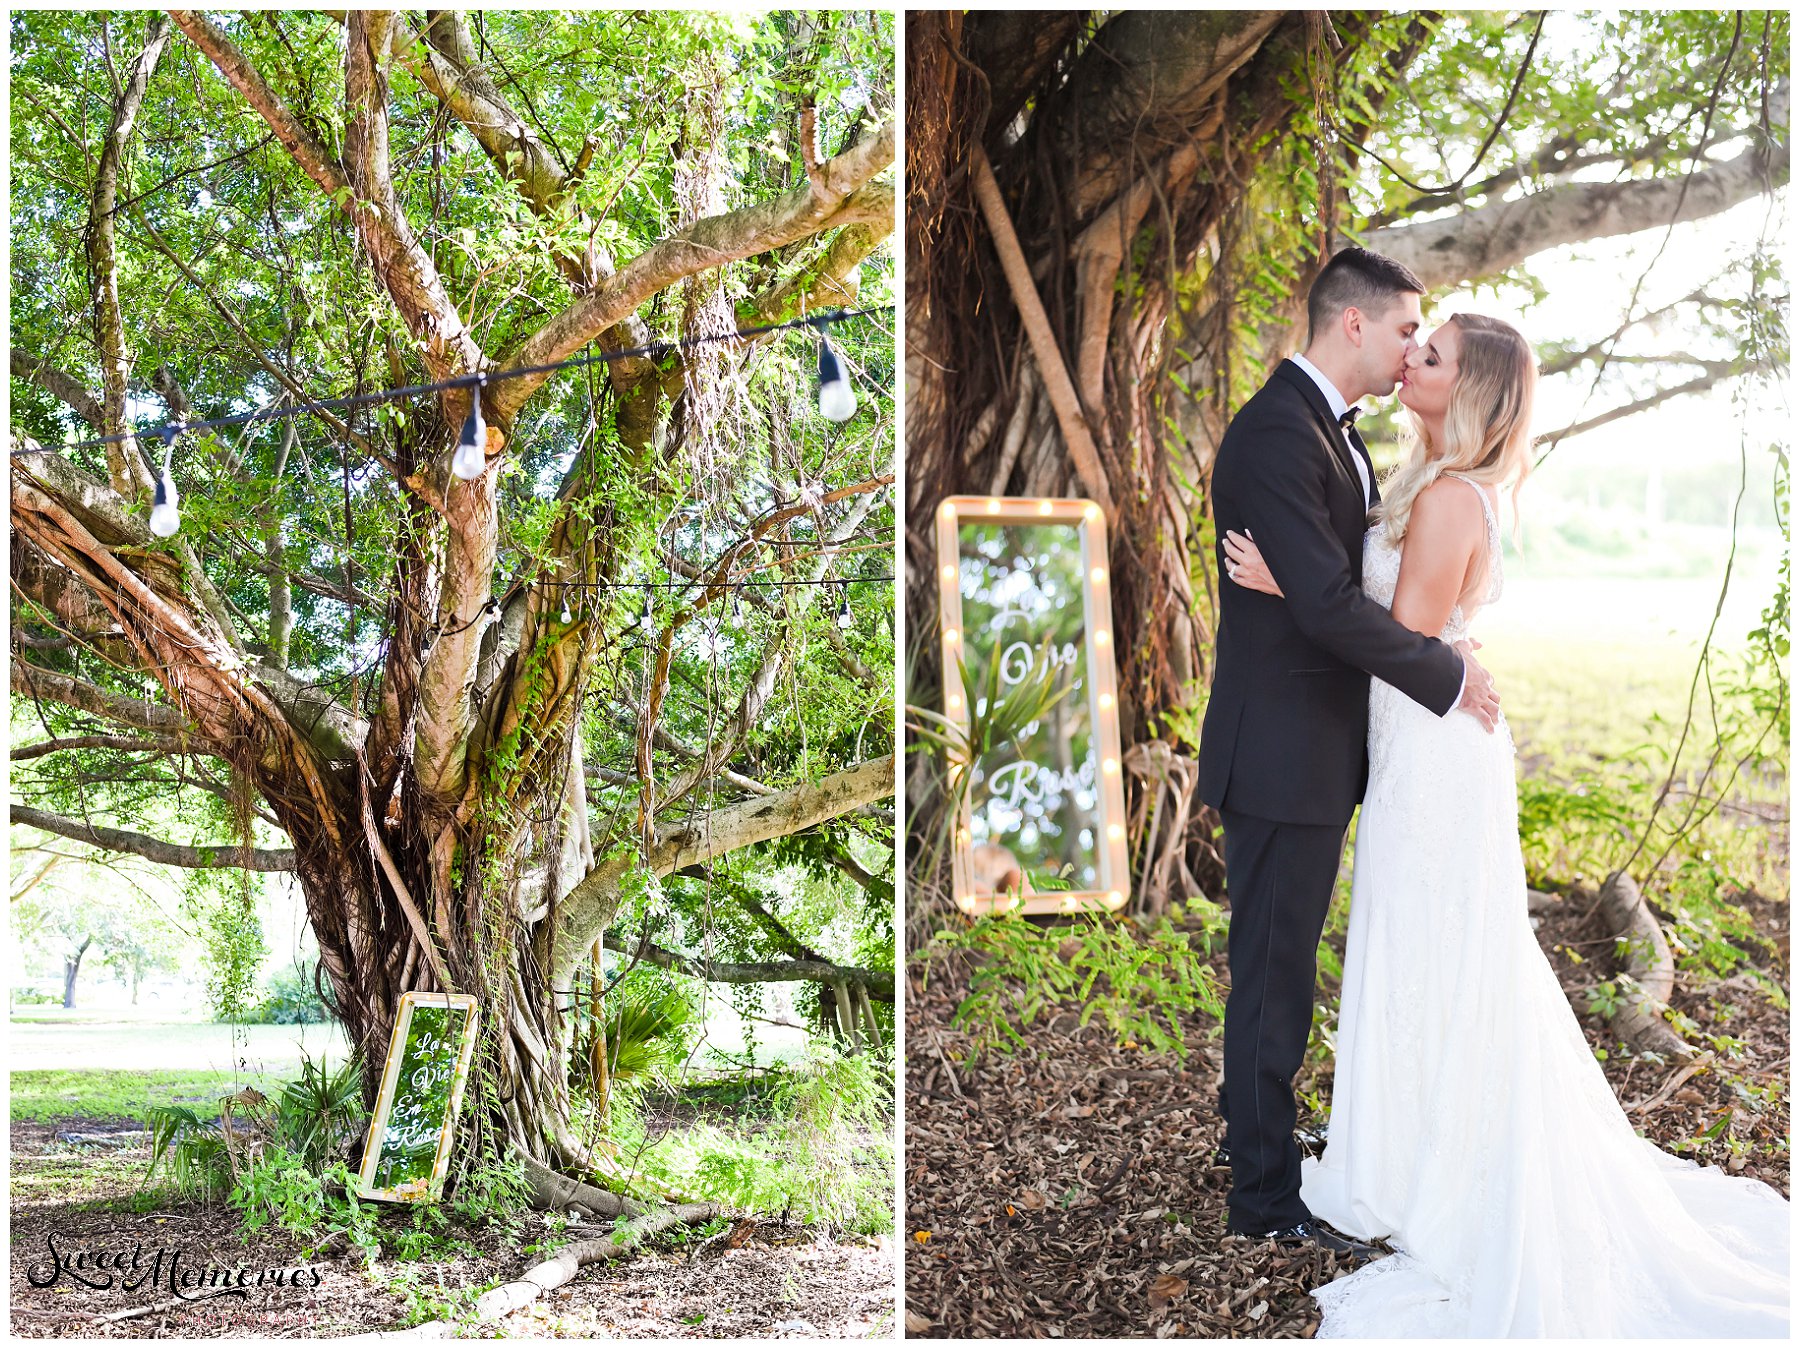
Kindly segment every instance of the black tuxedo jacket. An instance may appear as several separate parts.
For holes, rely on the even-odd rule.
[[[1366,510],[1352,452],[1317,384],[1292,361],[1283,361],[1267,384],[1234,417],[1217,454],[1211,483],[1221,594],[1215,667],[1200,748],[1200,797],[1213,807],[1289,824],[1346,825],[1366,785],[1369,676],[1375,675],[1441,716],[1455,706],[1463,680],[1463,660],[1450,646],[1409,630],[1361,591]],[[1224,579],[1224,535],[1232,530],[1252,535],[1284,597],[1248,590]]]

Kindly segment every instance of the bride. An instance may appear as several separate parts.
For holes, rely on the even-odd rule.
[[[1503,722],[1491,736],[1468,714],[1438,717],[1379,680],[1370,681],[1369,780],[1358,828],[1327,1150],[1304,1170],[1301,1195],[1311,1212],[1354,1237],[1387,1239],[1396,1251],[1314,1292],[1323,1312],[1320,1337],[1787,1337],[1788,1204],[1773,1188],[1667,1155],[1637,1135],[1616,1100],[1528,923],[1511,737]],[[1492,318],[1457,315],[1408,356],[1399,396],[1416,433],[1412,453],[1392,479],[1365,540],[1363,590],[1413,630],[1454,642],[1501,592],[1498,492],[1526,475],[1536,359],[1518,331]],[[1252,539],[1232,533],[1225,541],[1238,584],[1281,595]]]

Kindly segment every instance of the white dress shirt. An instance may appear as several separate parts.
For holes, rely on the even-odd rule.
[[[1341,419],[1350,406],[1329,378],[1325,375],[1302,354],[1294,354],[1292,361],[1314,381],[1324,395],[1334,418]],[[1369,508],[1371,501],[1371,485],[1368,466],[1349,438],[1349,430],[1340,426],[1340,433],[1350,450],[1363,490],[1365,509]],[[1458,692],[1457,703],[1460,704],[1467,677],[1467,660],[1465,657],[1463,683]]]
[[[1313,380],[1327,399],[1333,418],[1339,421],[1350,406],[1329,378],[1301,354],[1297,354],[1292,357],[1293,362]],[[1365,510],[1369,507],[1371,500],[1371,486],[1368,467],[1350,439],[1348,429],[1340,427],[1340,433],[1350,450],[1363,491]]]

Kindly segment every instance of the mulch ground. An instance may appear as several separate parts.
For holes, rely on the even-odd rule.
[[[18,1337],[293,1338],[332,1337],[417,1323],[404,1294],[387,1287],[401,1272],[435,1298],[504,1281],[546,1256],[493,1246],[449,1261],[380,1264],[371,1275],[353,1250],[307,1253],[304,1243],[278,1232],[243,1233],[228,1208],[183,1203],[146,1213],[130,1211],[149,1156],[136,1123],[66,1119],[51,1125],[20,1123],[12,1127],[11,1329]],[[656,1243],[611,1266],[585,1268],[574,1280],[518,1313],[471,1333],[506,1336],[644,1338],[863,1338],[893,1333],[894,1255],[888,1238],[837,1241],[795,1223],[762,1220],[738,1247],[710,1241],[688,1248]],[[295,1286],[252,1288],[246,1298],[224,1297],[174,1304],[167,1276],[178,1251],[180,1269],[313,1270]],[[137,1273],[83,1270],[83,1277],[111,1287],[88,1287],[66,1274],[51,1287],[33,1287],[52,1273],[51,1238],[60,1252],[136,1251]],[[527,1216],[523,1244],[546,1241],[548,1228],[542,1215]],[[121,1134],[126,1146],[67,1141],[71,1132],[89,1140]],[[150,1311],[118,1321],[105,1318],[145,1307]],[[605,1234],[571,1227],[570,1237]],[[160,1274],[154,1266],[158,1250],[167,1251]]]
[[[1319,1319],[1309,1291],[1348,1270],[1322,1251],[1284,1249],[1224,1233],[1228,1171],[1210,1165],[1224,1128],[1216,1113],[1220,1044],[1198,1015],[1186,1020],[1187,1062],[1122,1046],[1100,1024],[1081,1029],[1074,1013],[1062,1013],[1030,1034],[1038,1053],[968,1062],[969,1037],[950,1027],[955,1008],[967,992],[967,970],[939,960],[925,983],[913,965],[906,994],[905,1323],[910,1336],[1299,1338],[1313,1335]],[[1638,1128],[1665,1149],[1788,1189],[1788,1015],[1742,981],[1677,993],[1673,1004],[1711,1034],[1743,1041],[1735,1057],[1674,1082],[1680,1068],[1629,1057],[1598,1017],[1580,1016],[1590,1043],[1607,1052],[1605,1071]],[[1577,1009],[1587,1007],[1586,989],[1618,972],[1612,945],[1588,893],[1574,892],[1543,914],[1537,935]],[[1756,960],[1787,988],[1788,906],[1753,898],[1747,904],[1780,952]],[[1301,1081],[1328,1094],[1329,1065]],[[1697,1137],[1726,1116],[1730,1123],[1710,1142]]]

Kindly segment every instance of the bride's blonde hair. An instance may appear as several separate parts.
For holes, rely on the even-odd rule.
[[[1411,449],[1405,461],[1391,474],[1376,513],[1393,545],[1402,542],[1416,497],[1445,472],[1455,472],[1477,482],[1512,489],[1516,513],[1517,493],[1530,470],[1530,426],[1537,381],[1537,358],[1522,333],[1503,321],[1475,314],[1459,314],[1446,321],[1457,325],[1461,338],[1457,377],[1450,393],[1443,427],[1444,445],[1433,445],[1422,419],[1409,412]]]

